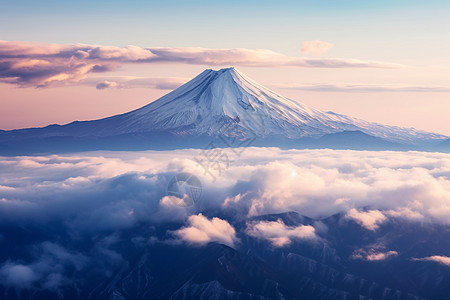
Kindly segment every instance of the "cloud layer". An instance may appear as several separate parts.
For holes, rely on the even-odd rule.
[[[67,226],[81,230],[99,230],[115,228],[128,228],[140,221],[182,220],[190,214],[196,214],[206,211],[222,211],[243,219],[253,216],[290,211],[297,211],[304,215],[314,217],[324,217],[341,212],[347,212],[347,218],[354,220],[367,230],[375,230],[390,218],[405,218],[417,221],[429,220],[449,224],[450,216],[450,155],[438,153],[404,152],[376,152],[321,150],[281,150],[274,148],[247,148],[239,156],[229,149],[229,155],[233,160],[229,167],[223,166],[220,174],[211,169],[216,180],[193,160],[202,150],[151,151],[125,153],[121,152],[25,157],[5,157],[0,160],[0,225],[25,222],[45,222],[49,220],[63,220]],[[188,172],[196,175],[202,183],[203,189],[202,196],[190,213],[167,198],[167,185],[173,175],[179,172]]]
[[[302,90],[306,91],[329,92],[336,92],[359,93],[373,93],[396,92],[424,93],[446,93],[450,92],[450,86],[422,86],[400,85],[373,85],[351,84],[342,85],[324,84],[309,84],[287,83],[271,84],[271,86],[278,88],[287,89]]]
[[[340,222],[356,222],[368,235],[380,230],[391,219],[405,219],[415,222],[431,222],[450,225],[450,155],[441,153],[348,151],[328,150],[282,150],[275,148],[247,148],[234,155],[231,149],[223,149],[233,156],[233,162],[213,178],[194,160],[201,150],[196,149],[168,151],[120,152],[94,152],[62,155],[9,157],[0,157],[0,229],[13,227],[22,228],[54,228],[73,239],[88,237],[90,246],[82,252],[51,239],[33,244],[26,261],[13,258],[0,262],[0,284],[13,287],[57,290],[72,281],[70,270],[84,270],[85,266],[95,264],[106,274],[125,261],[113,248],[121,239],[114,234],[121,230],[130,230],[143,224],[154,231],[162,226],[171,226],[162,239],[151,235],[138,238],[133,243],[168,243],[201,246],[213,242],[238,248],[245,235],[268,242],[272,247],[282,248],[294,243],[318,243],[322,241],[321,234],[327,230],[321,222],[292,226],[285,224],[282,220],[262,221],[255,216],[293,211],[316,219],[343,212]],[[173,176],[181,172],[188,172],[198,177],[203,186],[202,197],[192,206],[182,205],[184,200],[167,194],[167,187]],[[377,262],[395,257],[401,254],[380,244],[354,250],[350,258]],[[412,259],[438,262],[449,266],[449,258],[441,255]],[[9,238],[6,230],[1,232],[0,241]]]
[[[77,83],[85,80],[88,74],[112,71],[125,64],[150,63],[178,63],[211,66],[231,66],[276,67],[336,68],[397,68],[402,66],[397,64],[382,62],[353,59],[330,58],[326,59],[295,57],[288,56],[265,49],[216,49],[187,47],[183,48],[163,48],[159,47],[144,48],[132,45],[124,47],[78,44],[51,44],[27,42],[0,41],[0,82],[9,83],[25,87],[29,86],[42,87]],[[99,85],[101,87],[108,87],[108,83]]]

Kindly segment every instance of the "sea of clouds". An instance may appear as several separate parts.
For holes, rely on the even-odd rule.
[[[128,227],[140,221],[160,222],[186,219],[190,215],[208,211],[235,211],[243,218],[251,216],[292,211],[311,217],[318,218],[346,211],[368,229],[376,229],[378,224],[389,217],[401,217],[450,223],[450,154],[415,152],[320,150],[281,150],[277,148],[248,148],[236,154],[225,149],[218,149],[226,159],[208,166],[197,164],[204,150],[147,151],[143,152],[91,152],[61,155],[6,157],[0,157],[0,225],[61,220],[71,228],[90,231]],[[178,207],[167,194],[167,185],[171,178],[179,172],[187,172],[196,176],[202,183],[202,195],[193,208]],[[362,207],[370,207],[370,212],[360,212]]]
[[[201,245],[212,241],[234,247],[239,243],[235,229],[225,216],[233,216],[234,220],[244,221],[254,216],[291,211],[313,218],[321,218],[342,212],[346,218],[360,224],[365,230],[372,231],[391,218],[403,218],[419,222],[450,224],[450,154],[416,152],[324,150],[281,150],[277,148],[247,148],[237,152],[232,149],[215,149],[222,159],[206,167],[197,162],[205,156],[204,150],[193,149],[168,151],[119,152],[91,152],[61,155],[0,157],[0,229],[14,227],[41,227],[47,224],[55,224],[73,238],[81,236],[132,228],[138,224],[149,223],[155,225],[167,223],[179,223],[178,229],[171,231],[171,242]],[[0,263],[0,274],[3,284],[24,287],[41,279],[43,288],[59,287],[66,279],[58,269],[69,267],[80,271],[90,260],[83,254],[67,249],[52,241],[45,241],[31,249],[37,259],[28,263],[10,260]],[[283,247],[298,239],[313,242],[319,240],[320,226],[302,225],[298,227],[287,226],[281,221],[253,221],[246,222],[245,235],[265,239],[275,247]],[[179,206],[184,201],[167,194],[167,186],[173,176],[181,172],[191,173],[199,179],[202,185],[201,196],[192,207]],[[107,248],[116,239],[114,234],[98,241],[89,255],[109,257],[112,262],[122,260],[121,256]],[[357,252],[354,257],[373,261],[397,254],[393,252]],[[436,260],[448,262],[446,257],[440,257]],[[0,230],[0,246],[4,237]]]

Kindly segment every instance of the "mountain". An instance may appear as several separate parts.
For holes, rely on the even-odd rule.
[[[246,141],[255,140],[264,145],[278,146],[278,143],[300,147],[304,145],[321,146],[320,142],[316,145],[307,139],[318,139],[326,135],[331,135],[343,132],[358,132],[374,137],[386,143],[383,147],[392,148],[392,143],[413,146],[422,146],[437,143],[447,137],[410,128],[387,126],[350,117],[331,112],[325,112],[314,109],[279,95],[248,78],[234,68],[227,68],[216,71],[210,69],[206,70],[190,81],[159,99],[134,111],[102,119],[89,121],[78,121],[65,125],[52,125],[42,128],[32,128],[0,132],[0,144],[2,148],[13,152],[22,148],[45,152],[47,148],[52,149],[103,149],[127,147],[131,149],[182,148],[188,146],[205,147],[204,141],[221,139],[225,146],[242,146]],[[235,144],[230,144],[228,140],[233,140]]]
[[[450,138],[446,140],[441,143],[436,147],[439,151],[446,152],[450,152]]]
[[[55,269],[64,279],[57,285],[43,279],[39,283],[26,289],[8,288],[0,284],[0,295],[5,299],[119,299],[361,299],[450,299],[450,267],[442,263],[421,258],[447,253],[450,248],[450,226],[397,218],[385,222],[375,231],[368,230],[340,213],[317,221],[292,212],[273,215],[265,215],[242,221],[226,218],[236,228],[240,243],[233,248],[215,242],[200,246],[168,242],[172,237],[170,231],[175,225],[150,226],[143,224],[114,233],[113,238],[107,232],[93,238],[86,237],[68,238],[56,226],[52,232],[40,227],[11,228],[4,231],[4,244],[14,246],[0,248],[0,259],[19,259],[25,263],[30,260],[24,249],[50,238],[79,254],[64,255],[63,259],[79,260],[84,257],[94,257],[89,264],[85,264],[76,269],[70,265],[56,265]],[[316,226],[319,239],[314,241],[295,239],[289,244],[277,248],[267,240],[249,236],[246,229],[250,222],[281,222],[289,226]],[[105,246],[105,239],[110,242]]]

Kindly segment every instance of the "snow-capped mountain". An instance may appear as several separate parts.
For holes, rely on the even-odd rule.
[[[234,68],[227,68],[216,71],[209,68],[187,83],[155,101],[134,111],[98,120],[75,122],[65,125],[53,125],[42,128],[35,128],[0,132],[0,142],[22,139],[64,138],[97,140],[106,138],[110,142],[114,136],[145,134],[147,139],[162,139],[161,134],[172,137],[203,137],[216,138],[220,136],[232,137],[241,140],[250,137],[255,137],[265,141],[264,145],[270,145],[270,139],[294,141],[306,138],[318,138],[344,132],[360,132],[388,143],[418,145],[445,140],[445,136],[409,128],[382,125],[331,112],[325,112],[310,108],[295,101],[284,97],[260,85],[247,77]],[[359,140],[361,135],[350,135],[351,140]]]
[[[293,139],[310,136],[322,136],[326,134],[347,131],[360,130],[365,133],[397,142],[413,142],[425,139],[440,139],[445,137],[440,135],[412,129],[381,125],[342,115],[331,112],[324,112],[309,108],[297,102],[284,97],[266,88],[250,79],[234,68],[229,68],[216,71],[210,69],[206,70],[190,81],[177,89],[157,100],[139,109],[124,114],[86,123],[82,125],[95,125],[97,130],[80,130],[79,135],[96,135],[103,136],[137,132],[168,131],[179,134],[204,135],[217,136],[225,126],[235,123],[244,135],[250,130],[261,137],[273,136],[281,136]],[[81,127],[79,123],[72,123],[71,126]]]

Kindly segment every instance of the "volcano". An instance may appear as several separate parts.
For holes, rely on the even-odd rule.
[[[300,103],[282,96],[253,81],[234,68],[216,70],[207,69],[190,81],[164,96],[136,110],[102,119],[87,121],[77,121],[64,125],[52,125],[41,128],[31,128],[0,132],[1,153],[55,152],[106,149],[117,150],[167,149],[193,147],[204,147],[207,140],[230,139],[241,141],[251,140],[256,145],[272,146],[349,148],[368,149],[377,148],[390,149],[422,147],[442,142],[446,137],[442,135],[409,128],[383,125],[331,112],[325,112],[310,108]],[[222,146],[242,146],[242,143],[226,144]]]

